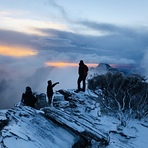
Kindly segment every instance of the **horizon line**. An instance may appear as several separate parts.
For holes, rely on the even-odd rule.
[[[73,63],[69,62],[45,62],[46,67],[47,66],[60,67],[78,67],[79,65],[79,63],[77,63],[71,62]],[[95,67],[99,65],[100,64],[92,63],[83,63],[85,64],[89,67]]]
[[[50,67],[48,66],[57,67],[62,67],[60,68],[65,67],[78,67],[79,65],[79,63],[71,62],[62,62],[58,61],[60,62],[45,62],[45,66]],[[125,67],[133,65],[136,65],[131,63],[125,64],[120,63],[118,64],[111,64],[105,63],[103,64],[107,64],[114,68],[121,67]],[[85,64],[89,67],[96,67],[100,64],[102,63],[83,63]]]

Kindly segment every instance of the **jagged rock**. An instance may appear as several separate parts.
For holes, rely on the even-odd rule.
[[[90,121],[85,116],[81,115],[78,116],[73,114],[72,116],[71,113],[66,112],[60,109],[52,108],[52,107],[50,108],[45,108],[41,109],[45,112],[46,117],[59,123],[60,124],[69,128],[87,139],[87,140],[92,139],[98,142],[99,143],[106,145],[108,144],[110,139],[108,133],[104,133],[103,131],[99,130],[99,128],[98,126],[94,126],[94,124]]]
[[[84,137],[80,137],[80,138],[77,142],[76,141],[72,147],[73,148],[85,148],[89,145],[90,145],[89,141],[85,138]]]
[[[59,92],[59,93],[63,95],[65,100],[67,101],[72,100],[70,98],[72,94],[68,91],[62,89],[57,91]]]
[[[53,101],[53,106],[57,108],[66,108],[70,106],[68,101],[61,101],[63,102],[59,101]]]
[[[43,94],[38,94],[39,99],[41,99],[39,106],[39,110],[26,106],[24,106],[20,103],[16,104],[14,108],[9,109],[5,111],[0,111],[1,130],[0,131],[0,148],[19,148],[23,146],[25,147],[40,148],[62,148],[60,147],[69,148],[108,148],[118,147],[135,148],[140,147],[147,148],[147,136],[146,131],[144,137],[142,134],[138,135],[138,133],[147,130],[147,122],[132,122],[130,128],[125,127],[124,126],[122,130],[118,130],[117,128],[120,122],[120,121],[110,116],[107,116],[100,113],[100,107],[98,99],[95,95],[90,97],[90,93],[84,92],[75,93],[74,90],[63,90],[54,94],[53,104],[47,107],[45,102],[46,96]],[[138,141],[142,142],[140,145]],[[66,96],[67,100],[64,99]],[[45,103],[45,106],[42,105]]]
[[[57,92],[60,93],[65,99],[66,100],[61,99],[57,96],[55,94],[53,102],[53,107],[42,108],[42,109],[45,113],[46,117],[53,121],[58,123],[65,127],[66,127],[75,132],[79,134],[81,138],[83,138],[80,141],[80,139],[72,146],[75,147],[83,147],[83,142],[85,143],[84,145],[89,143],[90,145],[89,141],[95,140],[98,145],[104,145],[104,146],[108,144],[110,140],[108,133],[105,133],[101,131],[97,125],[95,127],[92,121],[88,121],[90,117],[86,115],[86,116],[82,113],[83,111],[87,113],[87,109],[89,105],[90,110],[89,112],[96,110],[96,109],[99,110],[98,106],[99,105],[95,103],[97,102],[93,100],[87,95],[83,94],[85,97],[85,101],[83,97],[82,99],[82,94],[80,93],[74,93],[74,91],[70,91],[60,90]],[[95,118],[91,116],[92,120],[95,120]],[[98,116],[96,113],[95,116]],[[85,139],[84,141],[82,140],[83,139]],[[98,118],[97,121],[99,121]]]
[[[55,92],[53,98],[53,102],[60,101],[65,101],[64,96],[64,95],[58,92]]]
[[[4,129],[2,128],[5,127],[8,123],[9,121],[6,117],[5,113],[1,112],[0,113],[0,130]]]
[[[40,94],[36,94],[37,100],[37,102],[35,104],[35,108],[38,109],[49,106],[46,100],[46,94],[42,93]]]
[[[43,112],[39,111],[27,106],[18,106],[8,110],[6,113],[6,119],[9,121],[8,124],[3,127],[0,132],[0,147],[3,148],[15,148],[28,147],[35,148],[60,148],[64,146],[64,148],[70,148],[76,141],[76,139],[79,140],[79,135],[62,126],[58,124],[58,125],[53,122],[45,117]]]

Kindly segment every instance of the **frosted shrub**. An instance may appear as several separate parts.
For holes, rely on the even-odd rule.
[[[98,95],[98,98],[100,102],[103,107],[101,108],[107,111],[107,113],[112,113],[120,119],[121,123],[126,121],[132,118],[143,119],[141,118],[146,118],[148,115],[148,83],[147,83],[145,78],[142,76],[138,74],[134,74],[126,76],[123,73],[119,72],[114,73],[108,72],[107,74],[103,75],[98,75],[88,79],[88,88]],[[102,94],[98,93],[97,92],[98,88],[102,90]]]

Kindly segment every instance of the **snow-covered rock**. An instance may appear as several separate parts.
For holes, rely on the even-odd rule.
[[[3,118],[2,116],[1,120],[6,121],[6,119],[8,120],[7,124],[2,128],[0,136],[0,147],[3,148],[50,148],[61,148],[62,144],[65,148],[68,148],[72,146],[75,142],[78,137],[76,134],[71,131],[70,132],[65,128],[61,126],[56,124],[50,120],[44,117],[44,113],[41,111],[36,110],[30,107],[24,106],[19,106],[21,107],[16,107],[8,110],[5,115],[5,117],[3,113]]]
[[[36,109],[27,106],[23,106],[20,102],[14,107],[10,109],[6,110],[0,110],[0,148],[52,148],[92,148],[105,148],[147,148],[148,142],[147,138],[148,136],[148,123],[143,121],[130,121],[126,127],[119,127],[120,121],[113,117],[101,114],[100,106],[96,96],[90,91],[75,93],[74,90],[60,90],[54,94],[53,104],[50,107],[46,101],[46,95],[42,94],[38,94],[38,104],[36,104]]]

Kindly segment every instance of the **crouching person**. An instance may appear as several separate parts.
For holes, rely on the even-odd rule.
[[[37,102],[37,98],[33,95],[31,88],[28,86],[27,85],[25,93],[22,94],[22,100],[20,101],[22,101],[24,105],[29,106],[35,108],[35,103]]]

